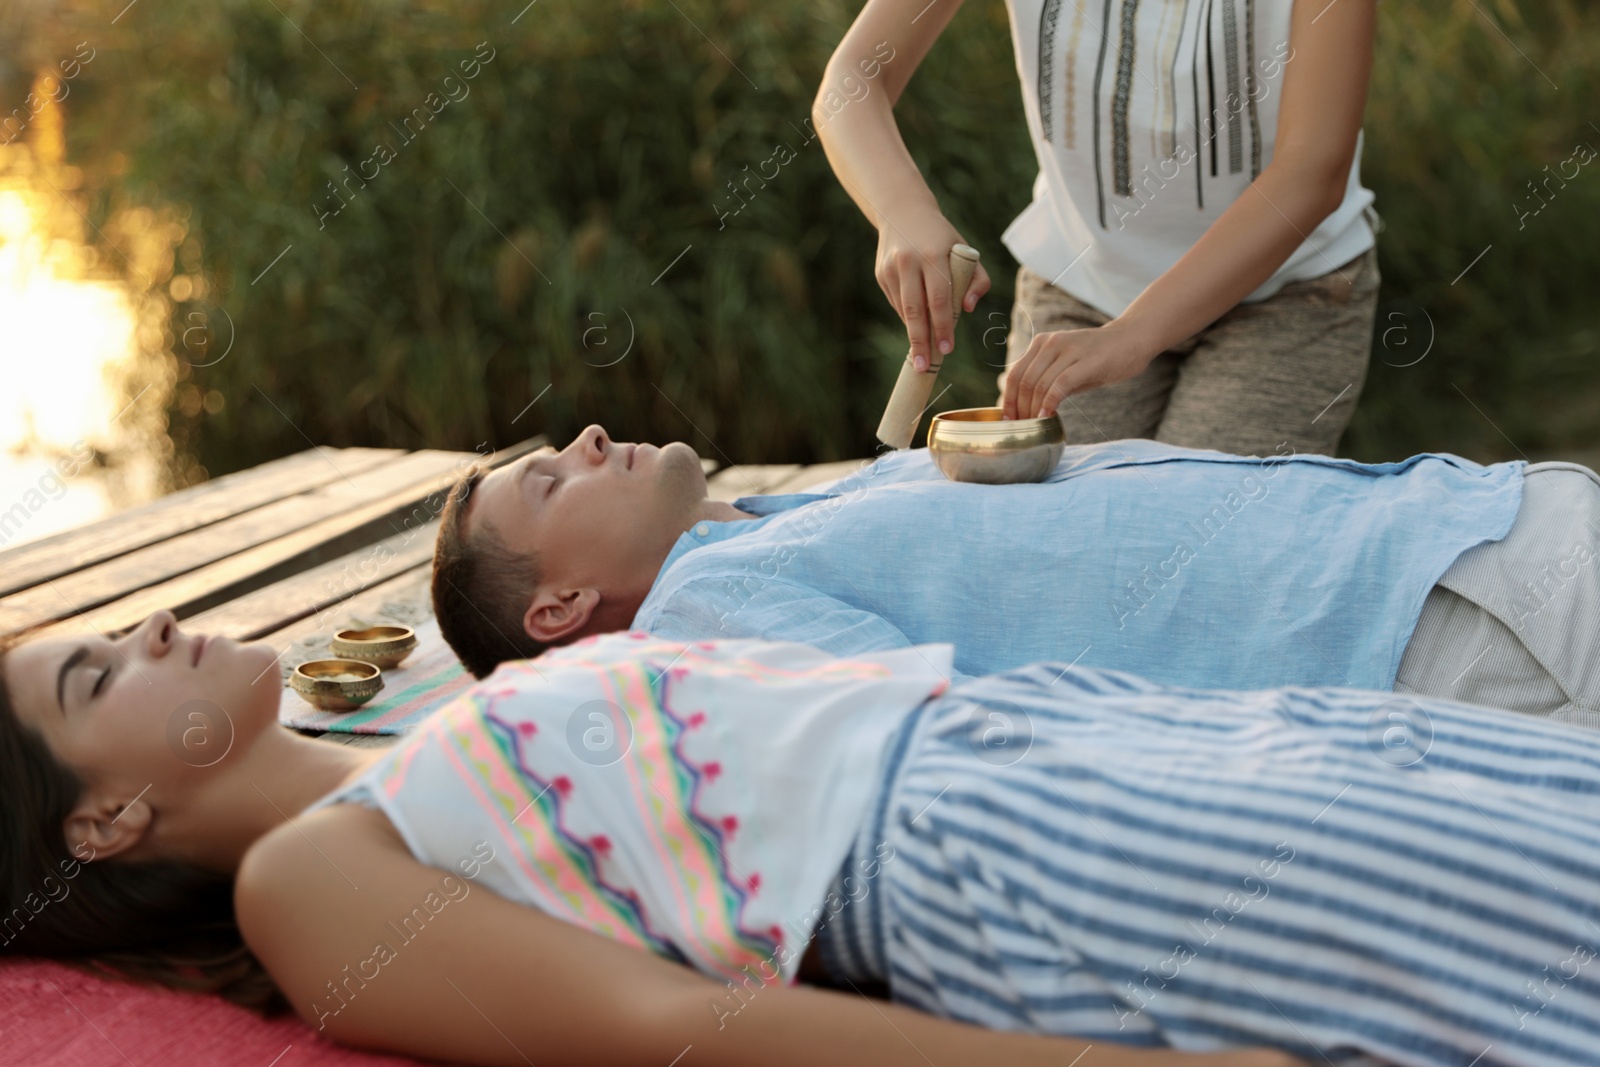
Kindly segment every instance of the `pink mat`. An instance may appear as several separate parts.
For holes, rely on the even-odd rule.
[[[269,1021],[216,997],[190,994],[93,977],[57,963],[45,961],[0,961],[0,1067],[215,1067],[222,1064],[255,1067],[420,1067],[421,1061],[356,1051],[334,1045],[291,1014]]]

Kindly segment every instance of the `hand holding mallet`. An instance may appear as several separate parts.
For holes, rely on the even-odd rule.
[[[903,449],[910,447],[923,414],[929,405],[934,385],[944,357],[936,353],[930,357],[928,370],[918,372],[908,352],[877,431],[878,439],[892,448]],[[980,257],[978,251],[964,244],[955,244],[949,253],[952,285],[952,324],[957,320],[975,269]]]

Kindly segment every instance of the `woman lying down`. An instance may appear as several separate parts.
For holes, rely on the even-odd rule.
[[[747,640],[681,645],[636,633],[599,636],[501,669],[389,750],[351,749],[278,728],[279,675],[270,647],[186,635],[162,612],[122,639],[35,640],[7,652],[0,767],[7,950],[102,961],[127,974],[207,987],[261,1007],[280,996],[313,1026],[346,1043],[471,1064],[1080,1064],[1085,1067],[1318,1063],[1496,1067],[1592,1063],[1600,1032],[1600,734],[1447,702],[1352,690],[1203,691],[1161,686],[1119,673],[1044,663],[947,687],[947,644],[839,660],[804,646]]]

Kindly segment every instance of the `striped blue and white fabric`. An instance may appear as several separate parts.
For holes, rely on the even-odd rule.
[[[1239,693],[1163,686],[1120,673],[1045,663],[967,682],[924,706],[896,739],[880,793],[830,896],[819,945],[825,967],[841,983],[885,982],[896,1001],[988,1027],[1198,1051],[1271,1044],[1318,1064],[1424,1067],[1544,1067],[1600,1063],[1600,737],[1592,731],[1434,699],[1356,690],[1295,688]]]

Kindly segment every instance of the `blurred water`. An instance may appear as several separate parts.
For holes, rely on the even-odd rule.
[[[51,106],[32,119],[26,140],[0,145],[0,550],[102,517],[113,510],[153,498],[164,489],[163,408],[167,393],[150,360],[140,360],[138,295],[87,237],[110,241],[103,232],[91,234],[82,206],[72,200],[83,174],[64,161],[63,117]]]
[[[115,503],[105,470],[92,461],[97,449],[110,447],[115,437],[117,390],[107,375],[128,359],[134,323],[126,299],[115,284],[70,277],[70,250],[40,232],[39,196],[15,180],[0,187],[0,383],[0,547],[8,547],[109,514]]]
[[[116,509],[104,475],[95,471],[67,481],[59,480],[57,463],[38,456],[19,458],[7,456],[0,459],[0,531],[0,549],[8,548],[101,518]]]

